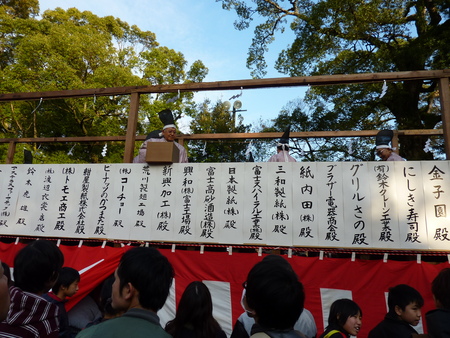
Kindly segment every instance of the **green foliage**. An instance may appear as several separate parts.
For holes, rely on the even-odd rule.
[[[201,82],[209,70],[199,60],[189,67],[182,53],[160,46],[152,32],[142,30],[111,16],[99,17],[88,11],[81,12],[75,8],[49,10],[44,12],[40,21],[32,17],[38,10],[37,1],[27,0],[17,7],[18,1],[9,1],[0,8],[0,42],[4,51],[0,56],[0,93],[48,91],[180,83],[191,81]],[[20,101],[0,104],[0,137],[45,137],[125,135],[130,101],[130,96],[112,96],[57,100],[49,100],[28,102]],[[176,119],[193,112],[193,93],[182,93],[178,99],[169,103],[165,102],[177,94],[141,95],[138,128],[138,133],[143,134],[160,126],[157,112],[168,107],[177,113]],[[98,162],[122,161],[124,146],[109,145],[106,158],[100,156],[104,144],[87,146],[76,145],[73,155],[68,156],[67,161]],[[42,144],[30,146],[36,151],[39,147],[42,161],[48,162],[63,160],[73,144]]]
[[[195,134],[235,133],[245,133],[250,131],[250,125],[244,125],[242,116],[235,111],[231,111],[227,110],[223,102],[219,101],[212,106],[210,100],[206,100],[197,106],[197,112],[194,116],[190,124],[191,131]],[[188,145],[190,161],[195,162],[242,162],[246,161],[246,157],[245,153],[247,148],[247,144],[241,140],[208,140],[204,141],[190,141]]]
[[[236,10],[238,19],[235,23],[236,29],[247,29],[255,22],[254,38],[249,50],[247,64],[255,78],[266,75],[265,53],[278,34],[288,27],[295,35],[294,41],[280,52],[275,67],[279,72],[295,76],[405,71],[450,68],[450,2],[441,0],[408,2],[401,0],[326,0],[322,1],[302,0],[285,1],[281,0],[215,0],[222,2],[224,10]],[[368,128],[375,129],[386,127],[401,129],[434,129],[441,119],[438,104],[433,94],[437,82],[417,80],[405,82],[390,83],[386,95],[380,100],[381,84],[373,84],[354,86],[332,86],[313,88],[306,101],[311,107],[309,114],[328,116],[335,119],[333,123],[326,123],[322,117],[315,127],[334,128],[339,130]],[[409,137],[400,140],[402,155],[410,160],[431,159],[432,155],[423,151],[427,137]]]
[[[374,160],[374,140],[371,138],[303,138],[291,138],[289,143],[290,147],[290,154],[299,161],[365,161]],[[295,100],[290,102],[283,108],[278,117],[270,121],[261,124],[261,131],[266,132],[282,132],[286,130],[288,126],[291,126],[291,132],[304,132],[321,130],[326,131],[338,130],[338,126],[347,123],[355,124],[355,121],[347,122],[342,121],[340,116],[336,112],[317,108],[313,111],[308,110],[308,105],[300,100]],[[272,155],[275,150],[274,145],[274,141],[264,141],[262,140],[255,143],[256,151],[259,155],[261,149],[272,147]],[[264,158],[259,158],[259,160],[267,160],[267,153]]]

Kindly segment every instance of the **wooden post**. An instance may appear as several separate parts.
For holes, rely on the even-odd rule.
[[[131,93],[130,102],[130,108],[127,127],[126,137],[125,142],[125,146],[123,162],[126,163],[132,163],[134,155],[134,147],[135,143],[137,126],[138,118],[139,105],[140,93]]]
[[[394,151],[398,154],[399,153],[399,149],[398,134],[398,130],[394,130],[393,133],[393,138],[391,142],[391,143],[392,148],[396,148],[395,149]]]
[[[450,161],[450,97],[449,80],[448,76],[443,78],[440,78],[439,83],[439,92],[440,98],[442,119],[443,125],[444,144],[445,144],[446,159]]]
[[[6,164],[12,164],[14,159],[15,150],[16,146],[16,143],[14,141],[10,141],[9,144],[7,155]]]

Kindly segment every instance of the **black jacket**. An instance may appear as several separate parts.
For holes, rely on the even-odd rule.
[[[394,316],[388,313],[385,317],[383,321],[382,321],[373,329],[369,333],[368,338],[410,338],[413,334],[417,334],[417,332],[412,326],[405,322],[398,319]]]
[[[444,309],[437,309],[429,311],[426,315],[426,320],[429,338],[450,338],[450,310]]]

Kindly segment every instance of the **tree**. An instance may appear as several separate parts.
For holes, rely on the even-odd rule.
[[[40,20],[24,15],[16,15],[18,11],[7,5],[0,7],[0,41],[6,52],[0,56],[0,93],[48,91],[177,83],[189,81],[201,82],[207,73],[207,69],[199,59],[189,67],[182,53],[158,45],[154,33],[137,28],[111,16],[101,18],[88,11],[81,12],[75,8],[64,10],[60,8],[45,11]],[[11,102],[0,105],[0,137],[40,137],[125,135],[130,101],[129,96],[113,96],[27,102]],[[104,144],[75,145],[67,144],[51,144],[34,145],[32,151],[43,162],[59,161],[74,162],[112,162],[121,161],[124,145],[111,143],[105,156],[101,155]],[[177,118],[191,113],[194,104],[192,93],[184,93],[176,100],[173,93],[155,95],[141,95],[138,132],[143,133],[162,126],[156,113],[166,107],[177,112]],[[29,13],[34,13],[36,7],[30,7]],[[22,7],[23,14],[28,11]],[[19,2],[10,1],[11,5]]]
[[[295,40],[280,52],[275,66],[280,72],[294,76],[303,76],[327,74],[342,74],[366,72],[389,72],[448,68],[450,63],[450,22],[449,18],[450,2],[443,0],[421,0],[417,1],[389,0],[326,0],[322,1],[302,0],[283,1],[279,0],[216,0],[222,2],[224,10],[234,9],[239,17],[234,26],[240,30],[248,28],[254,19],[262,20],[255,28],[253,41],[249,49],[247,66],[253,69],[252,76],[264,77],[266,67],[265,54],[271,42],[288,27],[295,33]],[[400,129],[432,129],[438,127],[441,119],[435,92],[437,83],[433,81],[417,80],[389,84],[386,95],[380,98],[381,85],[377,84],[323,87],[312,88],[310,95],[306,100],[318,118],[335,118],[327,127],[335,129],[359,129],[364,126],[373,129],[388,127]],[[400,139],[402,155],[410,160],[431,159],[431,155],[422,151],[427,139],[422,137],[407,137]]]
[[[364,161],[375,160],[373,140],[364,138],[291,138],[289,143],[290,147],[290,154],[299,161],[334,161],[338,160],[351,161],[360,160]],[[298,99],[287,103],[276,118],[270,121],[262,122],[259,128],[263,132],[278,132],[286,130],[289,125],[291,128],[291,132],[326,130],[333,130],[332,126],[336,118],[330,110],[325,114],[317,115],[321,110],[316,107],[315,111],[311,111],[302,100]],[[273,141],[259,140],[253,144],[256,149],[255,153],[259,155],[258,160],[266,160],[268,154],[264,151],[269,147],[275,148]]]
[[[243,125],[243,117],[239,114],[236,115],[236,111],[229,111],[227,107],[223,102],[219,101],[212,106],[210,100],[206,100],[197,106],[197,112],[193,117],[190,126],[192,133],[197,134],[232,133],[244,133],[249,132],[251,125]],[[247,144],[239,140],[210,140],[205,141],[190,141],[188,145],[190,161],[195,162],[242,162],[246,161],[246,154]]]

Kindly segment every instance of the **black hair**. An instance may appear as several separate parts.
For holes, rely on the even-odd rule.
[[[61,287],[68,287],[73,283],[77,281],[78,283],[80,280],[80,276],[79,272],[75,269],[70,267],[64,267],[60,269],[58,278],[52,288],[52,291],[56,294],[59,292]]]
[[[403,310],[405,310],[406,306],[412,303],[416,303],[418,307],[423,307],[424,301],[422,297],[418,291],[410,286],[405,284],[400,284],[390,288],[388,296],[388,308],[390,314],[396,314],[395,307],[398,306]]]
[[[36,240],[26,246],[18,252],[14,260],[14,273],[13,271],[15,285],[24,291],[38,294],[47,292],[56,280],[59,272],[64,262],[63,254],[54,242],[46,240]]]
[[[331,304],[328,320],[328,325],[337,325],[340,329],[345,331],[343,328],[348,318],[360,314],[362,318],[362,311],[355,301],[348,299],[338,299]]]
[[[4,274],[8,279],[8,287],[15,285],[11,278],[11,272],[10,268],[8,264],[2,261],[1,263],[4,270]]]
[[[305,296],[303,286],[297,276],[288,262],[280,256],[272,255],[266,257],[252,268],[248,274],[246,285],[246,300],[249,307],[255,311],[258,324],[264,328],[269,329],[280,329],[278,330],[292,329],[295,323],[303,311]]]
[[[117,274],[120,280],[120,294],[127,283],[131,283],[139,292],[139,301],[141,306],[146,309],[149,309],[155,312],[162,308],[169,294],[174,274],[172,266],[166,257],[161,254],[157,249],[150,247],[136,247],[126,252],[122,257],[117,270]]]
[[[213,306],[210,292],[207,286],[203,283],[199,281],[194,281],[187,286],[181,297],[177,310],[175,318],[167,323],[165,329],[167,332],[175,338],[181,337],[182,335],[183,327],[189,326],[194,332],[194,336],[197,338],[203,338],[218,337],[217,333],[222,330],[219,324],[213,316]]]
[[[432,280],[431,290],[435,300],[439,302],[439,307],[446,309],[450,309],[450,268],[446,268],[441,270],[439,274],[435,277],[433,281]]]
[[[289,151],[290,149],[288,144],[284,144],[282,145],[277,145],[277,150],[284,151],[282,150],[286,151]]]
[[[99,307],[104,317],[105,315],[114,316],[121,312],[117,310],[112,307],[112,286],[115,280],[114,275],[113,275],[109,277],[103,282],[103,283],[101,288],[99,300]]]

